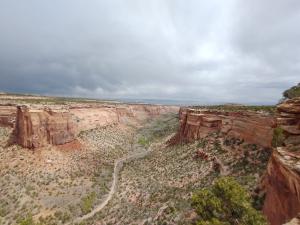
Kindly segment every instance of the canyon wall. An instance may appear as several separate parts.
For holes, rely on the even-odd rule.
[[[177,134],[170,141],[171,144],[175,144],[189,142],[202,138],[213,132],[221,132],[226,135],[229,136],[242,139],[249,143],[254,143],[266,147],[271,147],[273,133],[273,129],[275,126],[275,122],[273,116],[261,113],[247,112],[249,111],[234,112],[216,111],[195,109],[181,108],[179,113],[180,121],[180,127]]]
[[[0,126],[5,127],[13,127],[15,123],[16,119],[16,106],[10,105],[0,105]]]
[[[118,116],[116,112],[116,107],[112,106],[91,106],[87,105],[89,106],[71,106],[70,109],[71,118],[74,122],[76,124],[76,128],[77,132],[88,130],[109,125],[116,124],[118,123]]]
[[[266,195],[263,211],[271,225],[281,225],[295,218],[300,212],[300,98],[295,98],[284,102],[277,107],[277,113],[273,116],[266,114],[246,111],[236,112],[231,112],[208,110],[181,108],[179,113],[180,121],[180,127],[176,135],[170,140],[170,144],[174,144],[191,142],[204,137],[213,132],[220,132],[227,136],[243,139],[247,142],[273,149],[272,154],[268,163],[267,170],[263,180],[263,184]],[[273,148],[274,144],[279,145],[279,147]]]
[[[121,123],[123,124],[135,122],[140,122],[146,119],[154,117],[165,113],[172,112],[177,113],[180,107],[172,106],[149,105],[139,104],[135,105],[125,104],[117,104],[115,105],[78,105],[70,106],[70,111],[78,132],[104,126]]]
[[[75,138],[76,133],[70,112],[66,110],[60,109],[59,110],[44,108],[46,109],[35,109],[24,106],[19,106],[17,109],[17,119],[15,129],[15,133],[16,143],[24,147],[29,148],[36,148],[44,146],[48,144],[57,145],[64,144],[73,141]]]
[[[273,152],[268,164],[267,172],[264,181],[264,183],[266,194],[263,211],[272,225],[280,225],[289,221],[300,213],[300,97],[287,101],[278,106],[277,121],[278,127],[277,129],[280,135],[275,136],[278,140],[278,144],[282,146],[273,149]]]
[[[80,132],[96,128],[110,125],[121,124],[136,123],[141,122],[146,119],[170,112],[178,112],[178,107],[169,106],[147,105],[138,104],[140,105],[121,104],[101,105],[75,104],[77,105],[63,106],[25,106],[19,106],[17,110],[17,116],[15,130],[16,143],[27,148],[35,148],[42,147],[48,144],[55,145],[60,145],[73,141]]]

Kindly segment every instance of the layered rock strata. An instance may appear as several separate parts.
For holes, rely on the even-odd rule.
[[[16,142],[22,146],[28,148],[35,148],[42,147],[48,144],[55,145],[61,145],[73,141],[80,132],[83,131],[105,126],[119,124],[124,124],[137,122],[160,115],[161,114],[171,112],[178,112],[178,107],[150,105],[127,105],[123,104],[109,105],[91,105],[83,104],[81,105],[59,106],[43,107],[45,106],[19,106],[17,112],[17,117],[15,130]]]
[[[177,134],[170,141],[171,144],[190,142],[204,137],[213,132],[221,132],[225,135],[245,140],[246,142],[253,143],[266,147],[271,147],[273,133],[273,129],[275,126],[275,122],[272,116],[265,114],[245,111],[241,112],[235,112],[213,111],[182,108],[181,107],[179,116],[180,118],[180,127]]]
[[[14,127],[16,119],[16,106],[8,105],[0,105],[0,126],[3,127]]]
[[[266,194],[263,211],[272,225],[280,225],[289,221],[300,213],[300,97],[287,101],[278,106],[277,121],[278,127],[277,129],[281,130],[283,137],[279,136],[273,138],[283,138],[282,146],[273,149],[273,153],[269,162],[264,183]]]
[[[71,114],[65,110],[57,110],[45,108],[43,109],[31,109],[25,106],[19,106],[17,110],[17,117],[15,133],[16,135],[16,142],[20,145],[27,148],[36,148],[44,146],[48,144],[57,145],[64,144],[73,141],[75,137],[76,133],[73,122],[71,118]]]

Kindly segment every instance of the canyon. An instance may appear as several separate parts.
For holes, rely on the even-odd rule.
[[[271,225],[292,224],[297,224],[300,207],[300,97],[281,102],[273,114],[262,110],[229,110],[202,108],[139,104],[129,104],[110,102],[73,102],[44,104],[38,103],[3,102],[0,106],[0,119],[1,135],[6,134],[0,146],[1,167],[5,192],[10,197],[9,190],[15,188],[7,180],[19,180],[15,176],[25,176],[28,181],[33,180],[32,174],[40,174],[34,184],[36,191],[42,193],[49,188],[49,183],[44,184],[43,177],[53,176],[52,182],[55,188],[47,194],[39,195],[40,201],[31,194],[21,191],[23,201],[29,197],[41,208],[43,213],[35,212],[35,217],[42,221],[51,219],[59,224],[65,224],[61,218],[52,218],[58,208],[70,216],[68,224],[73,222],[86,220],[87,224],[95,224],[95,220],[111,223],[121,220],[125,224],[140,223],[144,220],[133,220],[129,215],[142,212],[146,215],[151,212],[151,218],[146,219],[154,224],[165,220],[174,221],[175,217],[163,212],[182,201],[188,201],[188,193],[196,188],[212,183],[215,178],[216,165],[223,175],[233,176],[245,185],[252,194],[258,187],[263,199],[261,209]],[[194,215],[186,203],[177,208],[179,221],[193,221]],[[90,211],[80,210],[85,197],[95,193],[97,197]],[[84,194],[73,191],[64,191],[55,180],[58,175],[74,190],[83,190]],[[61,202],[48,203],[54,189]],[[4,208],[15,207],[16,202],[4,198]],[[69,210],[65,207],[71,196],[78,196]],[[155,193],[159,190],[163,199],[158,200]],[[8,213],[5,218],[13,221],[13,214]],[[12,158],[12,165],[6,164]],[[98,176],[103,176],[97,183]],[[103,185],[110,188],[102,189]],[[166,201],[163,205],[157,203]],[[107,175],[104,171],[111,171]],[[12,143],[7,145],[6,140]]]
[[[60,105],[47,106],[41,105],[34,105],[28,106],[24,105],[18,106],[10,106],[4,105],[0,106],[0,126],[6,126],[15,127],[14,133],[15,135],[15,142],[23,147],[32,149],[46,146],[47,144],[54,145],[62,145],[74,141],[79,133],[85,131],[101,127],[112,125],[121,124],[138,123],[166,113],[177,112],[179,108],[175,106],[168,106],[137,104],[109,104],[73,104],[68,106]]]

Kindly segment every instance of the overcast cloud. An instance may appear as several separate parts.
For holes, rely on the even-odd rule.
[[[188,101],[196,100],[200,103],[210,103],[233,102],[253,104],[267,104],[276,103],[285,89],[300,82],[300,0],[209,0],[61,0],[0,0],[0,90],[4,91],[103,98],[135,98],[168,99]]]

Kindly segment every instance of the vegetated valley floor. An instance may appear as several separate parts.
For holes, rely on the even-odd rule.
[[[219,134],[213,134],[192,144],[170,146],[166,145],[167,140],[176,132],[178,125],[178,117],[174,114],[168,114],[152,120],[146,121],[143,125],[111,126],[88,131],[80,134],[79,142],[70,144],[62,149],[58,147],[50,147],[33,151],[21,148],[15,145],[7,147],[7,142],[11,133],[10,129],[0,128],[0,225],[16,224],[33,219],[38,224],[118,224],[191,224],[197,218],[190,204],[191,194],[196,190],[210,185],[214,179],[221,175],[213,161],[197,157],[196,152],[200,149],[207,153],[211,157],[216,157],[221,163],[223,174],[234,176],[251,192],[255,194],[255,187],[266,166],[269,152],[255,145],[251,145],[235,139],[226,139]],[[101,210],[94,210],[107,199],[108,195],[112,196]],[[123,160],[117,172],[114,165],[118,160],[127,158],[131,160]],[[257,195],[254,205],[259,209],[261,196]],[[117,180],[115,190],[111,193],[114,176]],[[94,211],[92,215],[84,217]]]

